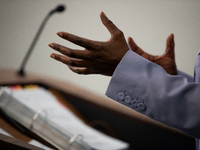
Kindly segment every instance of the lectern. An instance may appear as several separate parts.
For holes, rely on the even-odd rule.
[[[69,83],[56,79],[41,75],[31,73],[27,73],[25,76],[21,76],[17,75],[16,71],[11,69],[0,70],[0,86],[17,85],[36,84],[48,88],[52,89],[56,91],[69,103],[77,110],[79,114],[85,118],[87,124],[91,125],[91,127],[95,128],[109,135],[126,142],[130,144],[130,150],[147,150],[151,149],[156,150],[156,149],[169,150],[174,149],[178,150],[191,149],[189,150],[195,149],[195,141],[193,137],[189,136],[178,130],[167,126],[151,119],[150,118],[139,113],[108,98],[103,96],[96,95],[90,92]],[[10,140],[9,137],[5,137],[0,135],[0,148],[2,148],[1,143],[7,143],[7,145],[16,146],[16,150],[18,147],[26,149],[26,144],[23,145],[23,143],[28,141],[26,140],[33,137],[24,137],[18,133],[15,139]],[[3,129],[7,128],[12,132],[18,132],[14,129],[8,128],[5,121],[2,118],[0,121],[5,122],[0,124]],[[20,143],[21,140],[22,145],[16,145],[16,143]]]

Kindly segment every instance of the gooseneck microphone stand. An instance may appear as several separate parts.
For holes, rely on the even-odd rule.
[[[17,73],[19,74],[17,75],[24,76],[25,76],[25,70],[24,72],[25,66],[29,58],[31,53],[33,50],[34,46],[35,46],[38,39],[44,27],[51,15],[55,13],[56,12],[62,12],[66,9],[65,8],[63,5],[59,5],[57,8],[49,12],[43,21],[39,29],[38,30],[34,39],[30,46],[29,50],[28,50],[26,55],[25,56],[19,69]]]

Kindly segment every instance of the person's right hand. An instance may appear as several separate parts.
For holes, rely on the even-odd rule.
[[[168,36],[166,44],[166,49],[164,54],[162,55],[156,56],[149,54],[141,49],[142,48],[138,47],[131,37],[128,38],[128,42],[131,49],[133,51],[143,57],[149,60],[150,61],[155,63],[159,65],[164,68],[167,73],[173,75],[177,75],[177,69],[175,59],[174,46],[175,48],[174,39],[174,35],[172,34]]]
[[[106,41],[95,41],[80,37],[69,33],[63,32],[59,32],[57,33],[60,37],[84,48],[84,50],[74,49],[55,43],[50,43],[49,46],[53,49],[61,53],[61,54],[52,53],[51,56],[52,58],[65,64],[74,72],[80,74],[100,74],[109,76],[113,76],[112,75],[116,67],[121,60],[122,58],[129,49],[127,41],[125,39],[123,32],[116,27],[114,23],[108,19],[104,13],[102,12],[100,15],[102,23],[103,23],[106,28],[107,28],[111,35],[110,39]]]

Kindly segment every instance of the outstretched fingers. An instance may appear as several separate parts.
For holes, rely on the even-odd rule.
[[[101,50],[102,46],[102,42],[90,40],[79,36],[75,35],[65,32],[58,32],[57,35],[64,39],[69,41],[75,44],[85,48],[89,50]]]
[[[89,67],[91,64],[91,60],[78,59],[72,58],[58,54],[54,53],[53,53],[49,56],[52,58],[65,64],[69,66],[80,67]]]
[[[59,44],[54,43],[50,43],[49,46],[50,47],[55,50],[61,53],[66,56],[73,58],[84,59],[90,58],[91,56],[90,57],[90,52],[87,50],[77,50],[71,49],[67,47],[63,46]]]
[[[130,47],[130,49],[139,55],[141,55],[145,53],[140,47],[138,47],[132,38],[133,37],[128,37],[128,43]]]
[[[95,74],[96,72],[96,71],[94,68],[93,70],[91,66],[96,65],[91,61],[93,60],[87,61],[80,59],[74,59],[61,55],[53,53],[49,56],[52,58],[67,65],[71,71],[75,72],[74,73],[87,75],[88,74]]]

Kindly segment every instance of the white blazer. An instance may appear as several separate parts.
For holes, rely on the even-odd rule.
[[[167,74],[163,68],[156,64],[149,61],[130,50],[129,50],[118,65],[111,79],[110,83],[106,92],[106,95],[112,99],[137,111],[148,116],[153,119],[175,128],[179,129],[188,134],[196,138],[196,147],[200,150],[199,142],[200,134],[200,68],[200,55],[198,55],[197,60],[195,66],[195,77],[193,78],[179,71],[179,75],[171,75]]]

